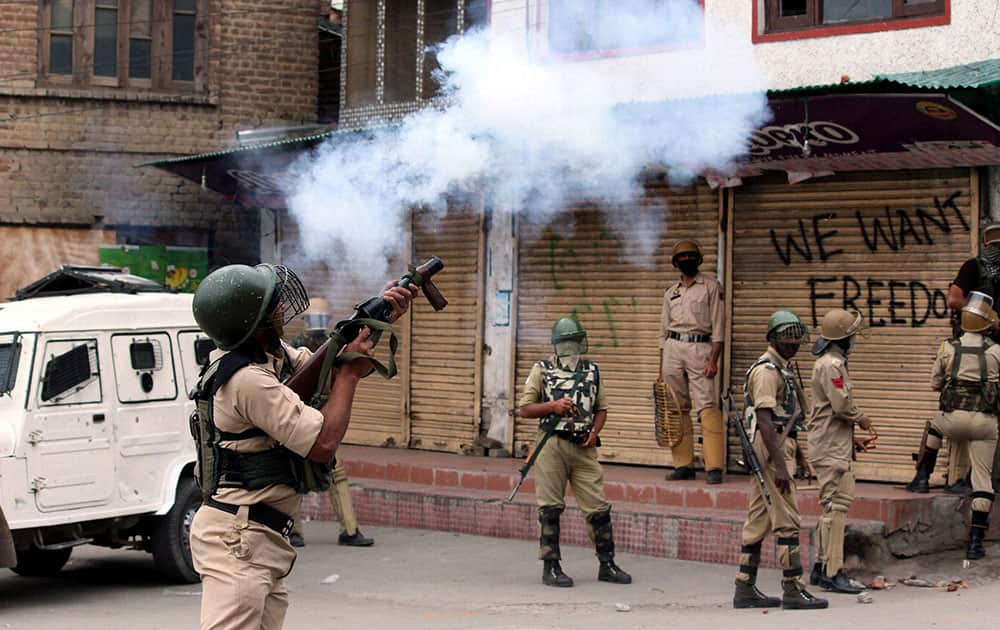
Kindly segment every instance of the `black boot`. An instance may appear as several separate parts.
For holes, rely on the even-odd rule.
[[[666,480],[692,480],[696,478],[695,471],[694,469],[688,466],[682,466],[677,468],[666,476]]]
[[[857,594],[863,592],[864,589],[853,585],[843,570],[839,570],[833,577],[829,577],[824,573],[820,575],[819,584],[824,590],[847,594]]]
[[[810,574],[809,581],[810,585],[818,586],[823,575],[823,569],[822,564],[817,562],[813,566]]]
[[[965,477],[954,484],[944,486],[944,492],[955,495],[962,496],[967,496],[971,494],[973,490],[971,482],[971,470]]]
[[[970,529],[968,545],[966,555],[966,560],[978,560],[983,558],[986,554],[983,546],[983,542],[988,525],[988,519],[989,513],[982,511],[972,511],[972,523]]]
[[[301,534],[297,532],[292,532],[289,537],[289,543],[294,547],[300,548],[305,546],[305,541]]]
[[[781,605],[783,609],[801,610],[804,609],[824,609],[828,607],[828,601],[824,599],[818,598],[809,593],[806,589],[797,582],[793,581],[785,581],[782,583],[783,593]]]
[[[599,558],[599,565],[598,580],[601,581],[620,584],[631,584],[632,580],[631,576],[616,565],[613,558],[613,553]]]
[[[738,579],[735,582],[735,592],[733,600],[733,607],[737,609],[750,608],[769,608],[780,607],[782,604],[782,600],[775,597],[771,597],[767,596],[760,591],[753,582],[745,582]]]
[[[721,470],[711,470],[707,471],[706,478],[706,483],[710,485],[715,485],[723,483],[723,474]]]
[[[912,481],[908,483],[905,489],[910,492],[917,493],[929,493],[929,479],[935,467],[938,454],[938,449],[925,448],[922,458],[917,463],[917,470],[915,476]]]
[[[571,587],[575,584],[572,579],[562,571],[559,560],[545,560],[543,567],[543,577],[542,575],[543,584],[558,587]]]
[[[374,540],[363,535],[360,530],[356,530],[354,534],[348,534],[344,531],[339,535],[338,544],[344,546],[365,547],[372,546],[375,542]]]

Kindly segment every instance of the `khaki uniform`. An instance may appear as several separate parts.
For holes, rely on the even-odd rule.
[[[812,374],[813,405],[809,421],[808,447],[809,461],[817,475],[820,488],[819,496],[822,512],[818,527],[818,562],[826,566],[826,575],[833,578],[843,566],[843,551],[846,516],[854,497],[855,481],[852,469],[854,454],[854,428],[866,417],[854,404],[851,383],[847,368],[847,359],[842,349],[835,344],[831,344],[825,353],[816,360]]]
[[[592,521],[595,516],[609,513],[611,506],[605,494],[603,470],[599,462],[596,448],[585,448],[563,437],[557,432],[546,443],[538,455],[534,466],[537,504],[541,513],[547,511],[561,512],[565,506],[565,493],[567,481],[571,486],[578,506],[587,519],[589,536],[595,541],[595,533]],[[545,369],[541,363],[536,363],[528,376],[519,406],[549,401],[545,391]],[[557,524],[554,532],[542,532],[542,543],[539,556],[543,560],[560,560]],[[599,384],[591,407],[594,413],[608,410],[603,388]],[[543,437],[543,431],[536,433],[536,444]],[[555,545],[543,542],[548,538],[555,538]],[[557,360],[553,356],[550,361],[554,366]]]
[[[283,579],[291,570],[297,555],[286,538],[277,532],[248,518],[248,507],[260,502],[291,517],[298,515],[302,498],[290,485],[273,485],[260,489],[220,488],[212,498],[218,501],[243,507],[234,515],[206,504],[199,509],[192,524],[191,543],[194,566],[202,578],[201,628],[281,628],[289,599]],[[239,370],[216,392],[214,400],[214,422],[220,431],[238,433],[256,427],[269,435],[219,444],[240,452],[257,452],[269,449],[279,443],[303,458],[311,450],[323,425],[323,415],[301,401],[297,395],[279,381],[285,357],[268,355],[268,363],[250,365]],[[307,350],[286,347],[293,369],[299,367],[311,353]],[[213,361],[225,354],[217,350],[210,356]]]
[[[725,459],[722,417],[718,409],[719,394],[716,379],[706,378],[702,372],[711,355],[713,343],[721,343],[724,339],[724,310],[722,286],[713,278],[698,272],[692,285],[686,288],[681,280],[670,286],[664,293],[661,318],[660,350],[662,354],[662,378],[673,390],[677,396],[684,416],[701,417],[703,434],[711,433],[716,439],[705,440],[716,446],[704,450],[706,470],[723,469]],[[680,443],[672,449],[673,463],[676,467],[691,466],[694,457],[693,436],[689,430]],[[697,342],[670,338],[672,333],[682,336],[700,336],[706,339]],[[707,425],[704,410],[716,410]],[[681,422],[690,427],[690,419]]]
[[[931,431],[927,437],[927,447],[938,450],[941,446],[941,439],[934,432],[948,437],[954,441],[968,441],[972,468],[972,482],[973,490],[972,507],[973,511],[990,512],[993,500],[992,468],[998,436],[997,416],[989,413],[956,409],[931,420]],[[951,374],[955,357],[955,349],[950,342],[943,342],[938,351],[932,371],[931,385],[934,390],[940,391],[946,380]],[[959,381],[980,381],[980,366],[976,356],[963,355],[957,376]],[[995,382],[1000,378],[1000,345],[995,344],[986,349],[985,354],[988,381]],[[958,341],[964,347],[981,347],[984,335],[966,331]]]
[[[794,431],[794,420],[787,429],[777,436],[783,453],[782,461],[773,461],[760,431],[756,431],[751,444],[761,465],[764,478],[772,502],[769,507],[757,481],[752,478],[748,512],[742,531],[741,561],[737,579],[744,582],[755,583],[760,560],[762,541],[770,532],[776,536],[777,549],[783,572],[783,581],[795,583],[803,588],[799,541],[800,518],[797,506],[795,484],[791,483],[787,492],[780,492],[774,482],[778,466],[784,466],[791,479],[795,466],[796,441],[789,431]],[[786,392],[786,382],[781,373],[770,365],[762,364],[752,369],[747,380],[747,394],[755,409],[768,409],[780,417],[786,396],[793,396],[801,400],[800,392]],[[789,363],[770,347],[761,358],[769,360],[781,368],[787,368]]]

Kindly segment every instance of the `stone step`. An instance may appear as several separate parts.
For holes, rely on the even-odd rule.
[[[483,489],[472,489],[446,485],[432,485],[356,476],[352,483],[352,499],[360,524],[415,528],[508,538],[536,539],[538,535],[537,510],[530,494],[520,495],[511,503],[504,502],[504,493]],[[740,538],[745,511],[630,502],[615,502],[612,513],[617,550],[652,556],[738,565]],[[565,545],[590,546],[585,521],[572,499],[567,498],[567,508],[561,520],[561,542]],[[302,512],[307,519],[336,520],[329,502],[323,494],[313,494],[306,498]],[[806,569],[810,561],[816,518],[804,517],[802,524],[800,556]],[[864,540],[882,535],[883,523],[876,521],[852,520],[849,527],[852,532],[864,532]],[[762,566],[778,567],[773,535],[765,540],[762,552]]]

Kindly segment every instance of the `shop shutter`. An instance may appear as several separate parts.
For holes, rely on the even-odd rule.
[[[717,264],[718,194],[703,185],[671,190],[661,178],[648,181],[642,195],[629,204],[604,208],[584,203],[569,206],[560,214],[542,220],[520,217],[518,231],[517,327],[514,405],[518,404],[525,381],[534,362],[551,355],[550,332],[557,318],[576,315],[588,334],[591,359],[598,363],[609,406],[607,423],[602,433],[601,459],[608,461],[665,465],[670,463],[670,450],[657,448],[653,425],[652,385],[658,370],[658,339],[663,291],[680,277],[670,263],[670,251],[676,239],[695,238],[703,245],[705,260],[701,271],[714,276]],[[516,418],[515,452],[522,455],[533,444],[538,420]],[[647,245],[648,256],[642,256],[643,244]]]
[[[939,343],[950,335],[949,314],[945,300],[950,283],[978,240],[974,175],[965,169],[848,174],[809,180],[795,185],[763,178],[734,191],[732,286],[732,356],[730,377],[741,408],[744,371],[766,349],[765,333],[767,317],[777,309],[794,309],[810,328],[813,341],[819,336],[818,322],[825,312],[851,298],[872,326],[870,339],[859,338],[849,361],[858,407],[871,417],[880,435],[876,450],[858,456],[855,473],[860,480],[907,481],[914,475],[911,455],[918,447],[925,422],[937,413],[937,394],[929,388],[930,369]],[[813,362],[810,346],[803,346],[796,358],[808,393]],[[730,435],[730,463],[739,454],[738,441]]]
[[[445,310],[436,313],[422,296],[413,308],[410,389],[410,446],[415,449],[470,453],[478,431],[480,410],[483,289],[482,260],[484,246],[479,197],[472,200],[452,200],[445,215],[427,211],[415,212],[413,220],[413,243],[414,261],[421,262],[434,254],[443,260],[445,267],[433,280],[449,303]]]
[[[400,338],[400,347],[397,358],[400,374],[389,381],[374,373],[361,381],[356,392],[349,427],[343,442],[351,444],[406,448],[405,435],[406,428],[404,384],[408,370],[406,358],[409,341],[409,319],[405,318],[394,326]],[[294,270],[303,282],[311,299],[320,297],[329,301],[331,325],[352,315],[355,305],[378,293],[387,278],[366,279],[367,290],[358,286],[360,282],[336,273],[321,261],[301,255],[298,225],[285,213],[280,220],[281,262]],[[402,275],[406,266],[402,255],[391,259],[389,263],[390,275]],[[286,339],[290,340],[303,330],[302,317],[293,320],[286,331]],[[375,354],[385,361],[387,343],[380,343]]]

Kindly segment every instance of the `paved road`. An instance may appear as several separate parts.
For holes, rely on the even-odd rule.
[[[289,582],[292,602],[285,628],[477,628],[500,629],[566,628],[690,628],[729,627],[752,628],[796,627],[905,628],[943,627],[996,628],[1000,609],[1000,545],[988,545],[988,551],[999,558],[964,570],[956,553],[894,565],[889,574],[915,573],[935,579],[960,576],[970,581],[970,588],[951,593],[903,586],[874,593],[875,603],[866,606],[845,595],[830,595],[832,608],[825,611],[731,611],[733,567],[623,555],[618,562],[636,578],[630,587],[596,582],[596,561],[588,548],[565,547],[564,569],[578,581],[574,589],[556,589],[540,585],[540,563],[534,560],[536,545],[529,541],[505,540],[417,530],[374,528],[364,530],[378,539],[375,547],[354,550],[336,546],[336,524],[307,523],[308,546],[302,550]],[[81,547],[59,577],[48,579],[24,579],[4,571],[0,575],[0,629],[56,630],[165,629],[197,627],[200,587],[166,585],[153,570],[150,558],[142,553]],[[765,591],[775,594],[780,577],[776,571],[762,571],[760,583]],[[630,612],[616,612],[616,604],[628,604]],[[324,584],[323,579],[337,574],[335,582]]]

